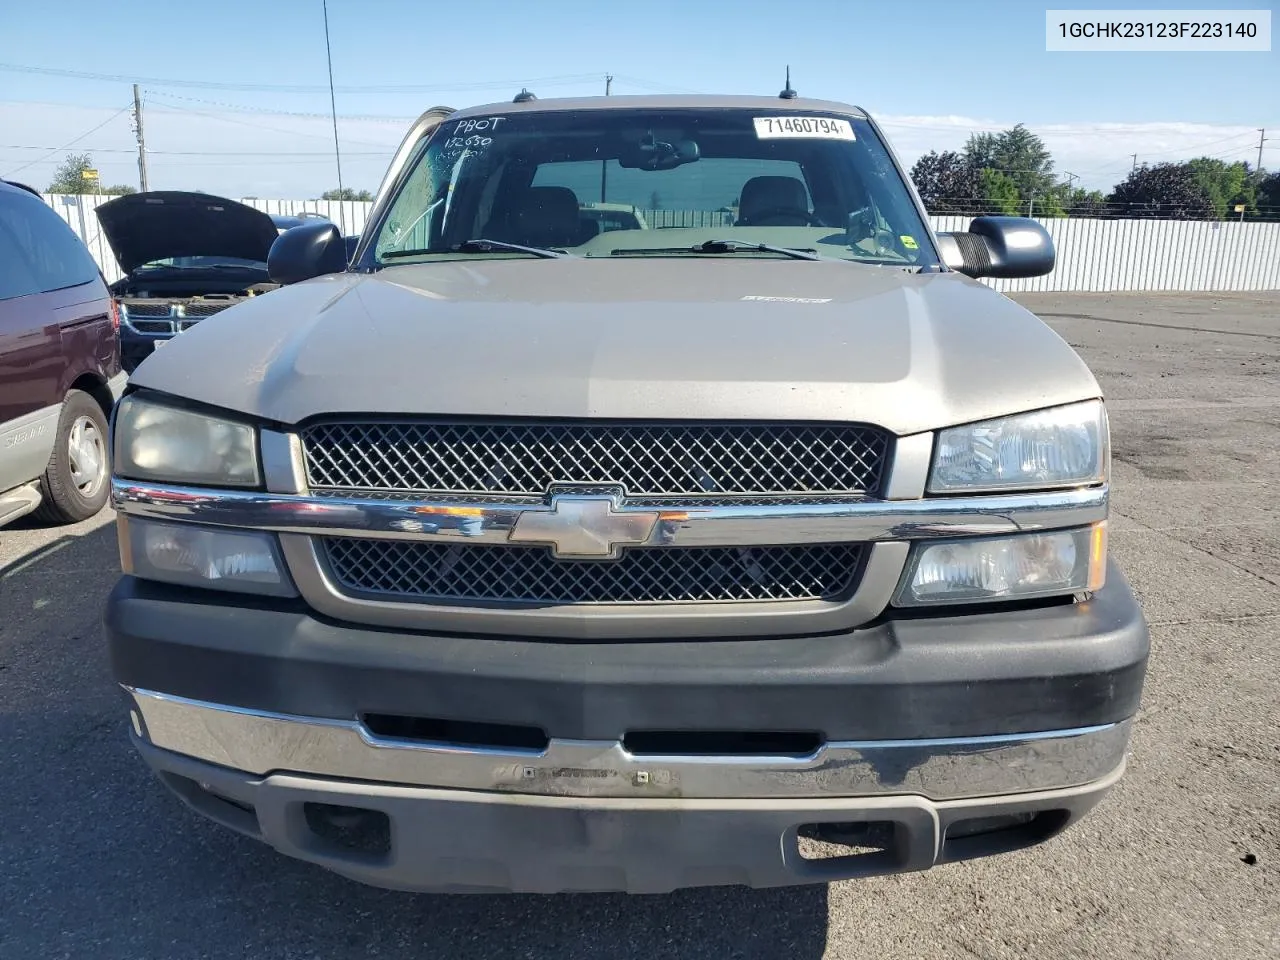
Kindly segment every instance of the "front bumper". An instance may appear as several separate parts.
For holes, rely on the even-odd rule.
[[[110,596],[105,619],[115,676],[127,692],[137,747],[166,783],[196,810],[282,850],[365,882],[402,889],[659,892],[684,886],[731,883],[769,886],[913,870],[1035,843],[1063,829],[1093,806],[1120,776],[1144,678],[1148,646],[1146,628],[1124,577],[1112,566],[1105,588],[1085,603],[887,619],[852,631],[803,637],[595,642],[427,634],[334,623],[296,603],[220,595],[123,578]],[[543,734],[540,745],[435,739],[377,732],[371,718],[387,716]],[[802,754],[680,750],[681,737],[712,731],[762,736],[807,730],[819,746]],[[804,859],[800,834],[807,823],[854,831],[871,825],[889,839],[874,851],[824,860]],[[385,844],[376,850],[347,846],[317,829],[308,810],[374,811],[385,822]],[[957,823],[1022,814],[1035,818],[983,833]],[[657,731],[675,747],[659,753],[634,737]]]
[[[120,350],[122,368],[130,374],[138,365],[155,351],[158,345],[162,344],[173,338],[176,334],[172,332],[156,333],[139,331],[122,324],[120,330]]]
[[[194,700],[277,714],[353,722],[372,713],[531,728],[552,739],[618,741],[639,731],[813,732],[826,742],[974,737],[1079,728],[1119,722],[1137,713],[1145,672],[1149,638],[1142,615],[1121,572],[1112,564],[1105,587],[1087,602],[987,612],[887,618],[850,631],[801,636],[627,641],[591,641],[430,633],[337,623],[308,610],[304,604],[185,589],[123,577],[109,596],[104,616],[115,678],[123,685]]]
[[[937,802],[913,794],[852,798],[693,799],[682,797],[589,797],[483,792],[333,780],[279,773],[261,778],[160,750],[135,737],[142,754],[164,782],[194,810],[299,859],[313,862],[354,880],[385,888],[439,892],[597,892],[664,893],[678,888],[716,885],[781,886],[929,869],[938,864],[1004,852],[1044,841],[1075,822],[1097,803],[1122,775],[1123,762],[1102,779],[1077,787],[999,797]],[[813,827],[843,834],[850,847],[821,848],[806,836]],[[327,811],[366,819],[354,826],[323,819]],[[1014,824],[992,831],[991,817]]]
[[[127,387],[129,377],[127,372],[122,369],[120,372],[110,378],[108,382],[108,387],[114,403],[119,400]]]

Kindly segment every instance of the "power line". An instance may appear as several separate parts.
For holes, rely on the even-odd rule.
[[[271,131],[275,133],[328,140],[330,135],[296,130],[286,130],[279,127],[232,118],[215,112],[203,111],[175,104],[156,108],[163,112],[171,112],[186,113],[232,124]],[[345,138],[345,142],[357,145],[379,147],[392,151],[396,149],[395,144],[383,144],[367,141]],[[327,118],[327,115],[319,114],[319,118]]]
[[[655,81],[651,81],[627,75],[614,74],[613,78],[623,83],[643,89],[661,93],[685,94],[690,93],[698,94],[702,91]]]
[[[329,151],[193,151],[153,150],[148,147],[147,156],[244,157],[289,157],[330,156]],[[92,154],[134,154],[136,150],[128,148],[103,148],[83,145],[82,149]],[[57,151],[59,147],[0,144],[0,149],[42,150]],[[346,151],[347,156],[385,156],[394,151],[394,147],[388,146],[385,151]]]
[[[153,87],[161,87],[283,93],[326,93],[329,89],[326,85],[198,81],[170,78],[143,77],[5,63],[0,63],[0,71],[34,74],[104,82],[137,83]],[[443,92],[510,88],[536,84],[542,86],[568,85],[591,82],[598,79],[598,74],[578,74],[553,76],[519,80],[498,80],[471,82],[420,83],[400,85],[358,85],[337,87],[338,92],[351,93],[410,93]]]
[[[314,111],[291,111],[199,98],[148,90],[148,94],[169,101],[179,100],[219,107],[225,112],[258,114],[269,116],[284,116],[327,120],[331,117],[330,113]],[[415,117],[374,114],[338,114],[340,120],[386,122],[400,124],[409,124]]]
[[[54,154],[67,149],[94,133],[126,112],[132,109],[133,105],[132,102],[114,113],[105,120],[64,144],[58,147],[53,148],[46,154],[9,171],[5,176],[12,176],[23,170],[46,160]]]

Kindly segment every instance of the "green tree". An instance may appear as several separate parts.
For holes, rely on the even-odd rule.
[[[987,212],[1009,215],[1018,215],[1026,212],[1026,207],[1022,203],[1019,194],[1017,184],[1011,177],[998,170],[989,167],[981,170],[980,175],[981,194]]]
[[[999,133],[983,133],[971,135],[966,143],[964,153],[967,160],[980,169],[993,169],[1012,181],[1025,210],[1026,201],[1034,201],[1037,207],[1044,203],[1050,210],[1058,188],[1051,155],[1041,139],[1020,123]]]
[[[1049,218],[1058,218],[1068,216],[1065,203],[1068,192],[1065,186],[1059,184],[1051,189],[1046,195],[1034,197],[1028,204],[1027,209],[1035,216]]]
[[[321,199],[332,201],[336,200],[353,201],[373,201],[373,194],[367,190],[363,190],[357,191],[352,188],[346,187],[325,191],[322,195]]]
[[[1119,208],[1117,212],[1126,217],[1173,219],[1210,219],[1214,217],[1214,206],[1205,190],[1197,180],[1189,164],[1164,163],[1137,168],[1125,180],[1116,186],[1108,200],[1109,204]]]
[[[1247,214],[1257,214],[1257,179],[1246,162],[1227,163],[1220,159],[1203,157],[1189,161],[1188,165],[1195,181],[1205,193],[1213,207],[1215,217],[1223,218],[1233,215],[1236,204],[1245,204]]]
[[[1063,204],[1067,216],[1074,217],[1096,217],[1105,216],[1108,210],[1106,196],[1099,190],[1088,191],[1082,188],[1076,188],[1066,192],[1063,198]]]
[[[1258,176],[1255,186],[1258,206],[1260,215],[1267,219],[1280,219],[1280,170],[1267,174]]]
[[[963,153],[966,160],[979,169],[998,166],[996,158],[996,134],[990,133],[977,133],[970,135],[965,145]]]
[[[68,154],[59,166],[45,192],[55,194],[96,194],[101,192],[98,181],[85,178],[85,171],[93,168],[93,160],[89,153]]]
[[[104,195],[117,196],[135,194],[138,192],[136,188],[126,184],[118,184],[103,188],[99,192]]]
[[[911,169],[910,176],[928,212],[935,215],[981,213],[982,186],[980,169],[959,153],[952,151],[937,153],[932,151],[920,157]]]

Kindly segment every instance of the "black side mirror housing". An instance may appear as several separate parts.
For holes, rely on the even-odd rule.
[[[940,251],[947,266],[970,277],[1019,278],[1046,275],[1054,269],[1056,257],[1052,239],[1042,225],[1030,218],[1002,216],[982,216],[972,221],[967,232],[942,233],[938,235]]]
[[[349,235],[344,238],[346,259],[349,264],[352,261],[360,239],[359,235]]]
[[[345,271],[348,263],[346,243],[337,226],[328,220],[304,223],[286,231],[275,240],[270,249],[267,262],[268,272],[273,282],[281,284],[290,284],[320,276]]]

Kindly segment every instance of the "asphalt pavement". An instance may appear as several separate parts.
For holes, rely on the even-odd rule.
[[[697,890],[667,896],[439,897],[370,890],[296,861],[191,815],[152,778],[127,744],[124,704],[110,682],[98,613],[119,568],[110,513],[71,528],[0,528],[0,959],[138,960],[154,958],[397,958],[471,960],[499,958],[913,958],[1273,958],[1280,951],[1280,295],[1248,295],[1029,295],[1016,298],[1044,316],[1091,364],[1108,396],[1115,452],[1111,548],[1137,590],[1152,628],[1153,654],[1127,776],[1102,806],[1065,835],[1031,850],[914,875],[777,891]]]

